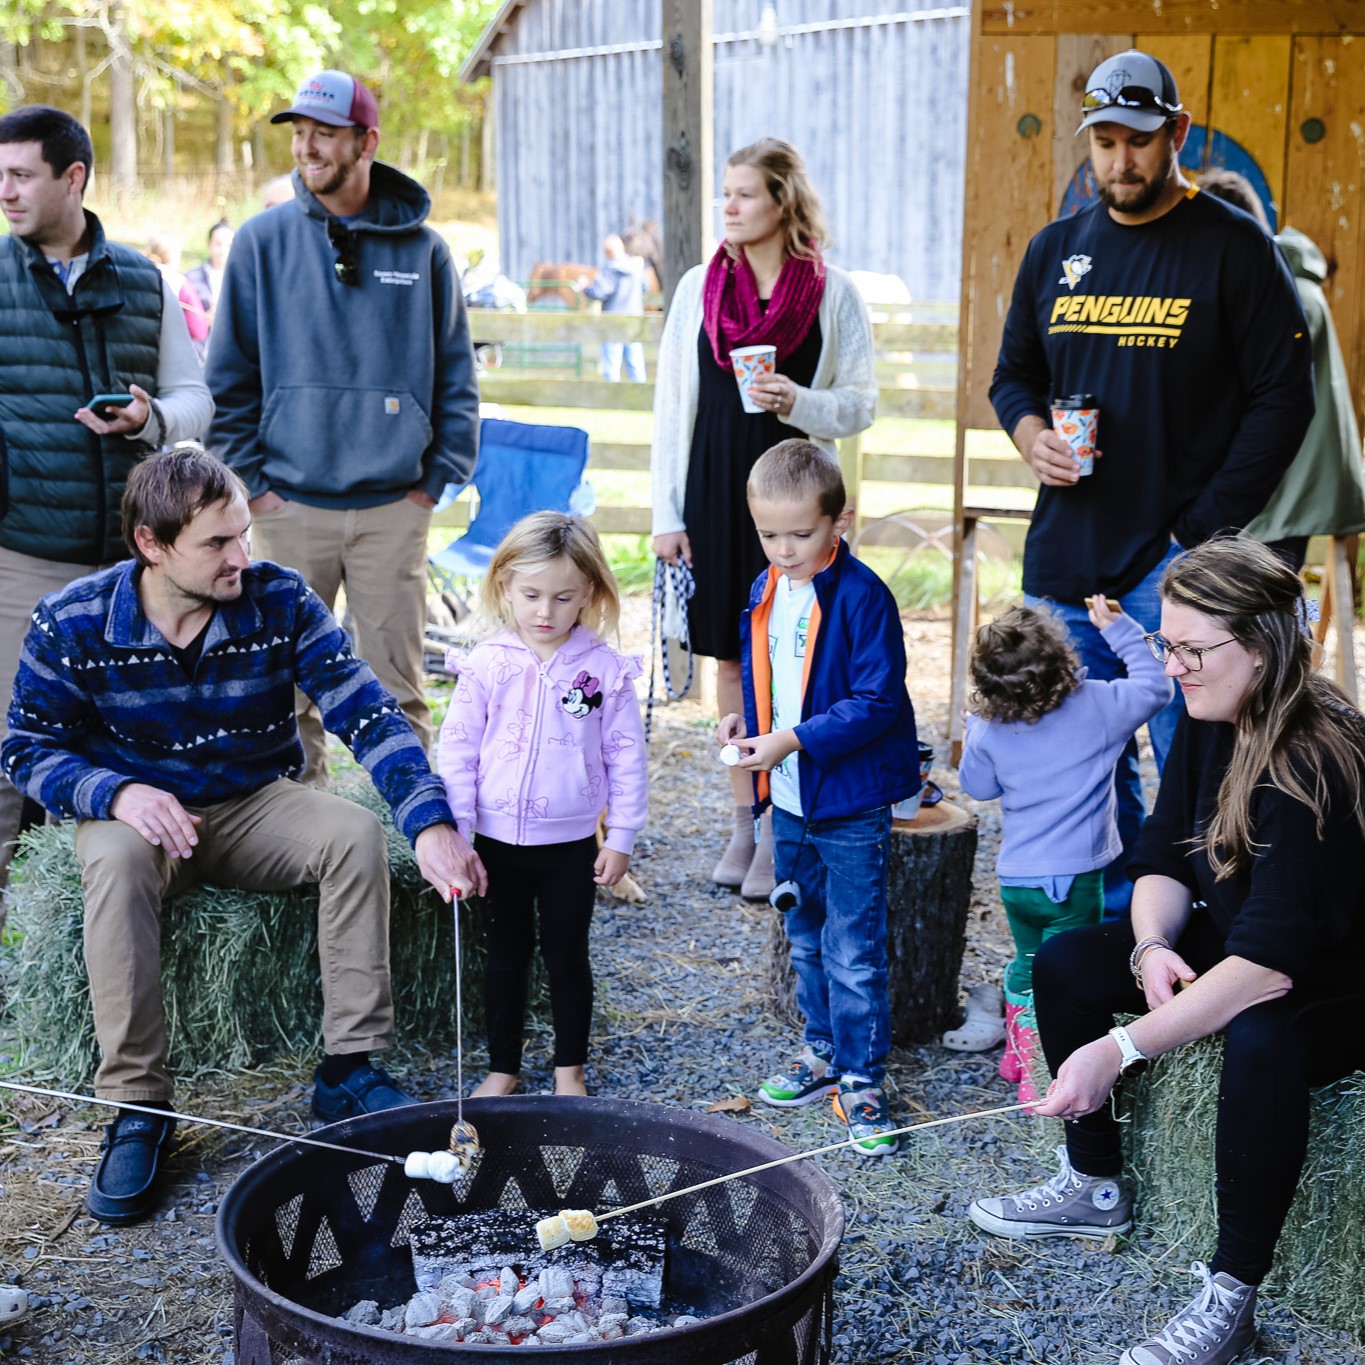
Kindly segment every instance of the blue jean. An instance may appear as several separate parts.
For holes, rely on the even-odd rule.
[[[1113,919],[1128,912],[1133,887],[1126,874],[1145,816],[1136,739],[1132,738],[1124,748],[1115,770],[1117,821],[1122,847],[1119,857],[1105,869],[1105,917]],[[1024,602],[1031,606],[1047,605],[1066,627],[1068,635],[1091,679],[1105,681],[1126,676],[1126,669],[1091,622],[1085,605],[1056,602],[1027,595]],[[1148,633],[1160,629],[1160,580],[1169,562],[1183,551],[1173,544],[1163,559],[1121,601],[1122,609]],[[1158,774],[1162,771],[1184,703],[1178,688],[1172,700],[1147,723]]]
[[[645,382],[646,378],[643,344],[638,343],[603,342],[600,349],[599,371],[602,378],[610,382],[620,382],[624,362],[625,378],[631,382]]]
[[[777,881],[795,881],[800,888],[801,904],[785,916],[799,1007],[805,1018],[804,1042],[824,1055],[833,1054],[833,1072],[881,1085],[891,1040],[887,964],[887,861],[891,822],[890,807],[884,806],[850,816],[810,821],[773,807],[774,862]]]

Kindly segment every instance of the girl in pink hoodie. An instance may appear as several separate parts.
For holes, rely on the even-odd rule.
[[[470,838],[487,872],[485,1001],[491,1069],[474,1096],[511,1094],[520,1072],[528,975],[538,928],[541,955],[548,977],[555,1034],[555,1094],[586,1094],[584,1071],[594,995],[587,945],[596,885],[614,886],[628,868],[634,840],[647,815],[647,769],[644,736],[633,680],[643,672],[640,663],[611,649],[600,636],[615,633],[620,610],[617,588],[594,528],[581,517],[542,511],[517,522],[499,546],[480,585],[480,608],[491,632],[468,653],[447,660],[459,676],[439,737],[438,766],[460,832]],[[597,821],[605,807],[607,835],[600,852],[596,841]]]

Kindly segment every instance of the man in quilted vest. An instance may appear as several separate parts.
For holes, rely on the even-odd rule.
[[[34,105],[0,116],[0,203],[11,233],[0,241],[0,717],[7,713],[21,646],[37,601],[99,567],[124,557],[118,512],[127,475],[142,456],[164,444],[204,433],[212,413],[212,400],[203,382],[176,297],[147,257],[107,241],[98,218],[82,206],[94,163],[90,137],[75,119],[58,109]],[[24,797],[0,776],[0,888],[5,883],[16,837],[24,819]],[[92,396],[120,394],[123,407],[89,406]]]

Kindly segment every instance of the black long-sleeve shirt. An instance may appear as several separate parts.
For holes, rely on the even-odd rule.
[[[1297,995],[1322,997],[1360,989],[1365,967],[1365,839],[1340,780],[1329,778],[1330,807],[1322,838],[1318,837],[1315,814],[1308,806],[1271,785],[1265,774],[1251,801],[1254,855],[1240,873],[1219,882],[1201,843],[1190,845],[1191,838],[1201,838],[1216,808],[1220,784],[1232,756],[1236,730],[1233,724],[1195,721],[1182,716],[1163,773],[1155,809],[1145,822],[1129,871],[1131,877],[1158,874],[1183,883],[1208,907],[1205,912],[1224,941],[1224,951],[1291,977]]]
[[[1140,226],[1119,225],[1100,204],[1049,225],[1031,240],[1017,278],[990,393],[999,421],[1009,434],[1027,414],[1050,423],[1050,398],[1092,393],[1100,409],[1096,471],[1071,487],[1041,487],[1026,543],[1023,588],[1033,594],[1075,604],[1097,590],[1120,598],[1156,566],[1174,537],[1187,548],[1225,528],[1240,528],[1262,509],[1298,450],[1314,412],[1310,341],[1292,277],[1273,242],[1248,215],[1194,189],[1169,212]]]

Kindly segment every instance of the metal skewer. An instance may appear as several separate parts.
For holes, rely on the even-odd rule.
[[[156,1108],[136,1103],[103,1099],[98,1097],[0,1080],[0,1089],[103,1106],[237,1132],[253,1136],[323,1148],[403,1166],[404,1157],[366,1150],[295,1134],[290,1134]]]
[[[460,915],[460,890],[452,886],[450,898],[453,914],[457,1049],[457,1083],[456,1092],[457,1120],[451,1131],[450,1140],[450,1150],[452,1154],[461,1155],[461,1147],[470,1147],[477,1152],[479,1145],[479,1138],[474,1126],[463,1119],[463,1075],[462,1071],[463,1053],[462,1026],[462,961]]]
[[[595,1215],[595,1220],[598,1224],[608,1219],[645,1209],[662,1202],[797,1161],[828,1153],[854,1144],[858,1140],[850,1138],[814,1149],[795,1153],[778,1159],[711,1179],[634,1204]],[[1035,1100],[1025,1104],[1012,1104],[982,1111],[977,1111],[901,1127],[880,1136],[899,1136],[939,1126],[1030,1109],[1042,1101]]]

